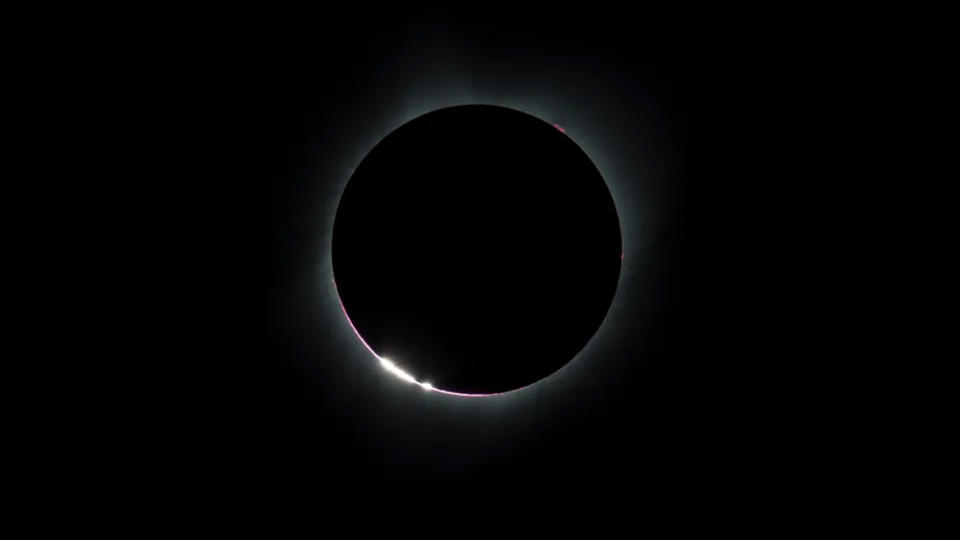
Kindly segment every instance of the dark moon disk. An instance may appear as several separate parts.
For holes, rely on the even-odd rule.
[[[579,146],[558,128],[525,113],[497,106],[469,105],[441,109],[416,118],[390,133],[361,162],[344,190],[336,214],[332,242],[334,278],[341,303],[355,330],[374,352],[417,381],[445,391],[468,394],[491,394],[521,388],[550,375],[571,360],[588,342],[600,326],[615,295],[621,264],[621,235],[614,202],[600,173]]]

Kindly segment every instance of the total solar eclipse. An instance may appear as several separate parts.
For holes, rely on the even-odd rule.
[[[583,150],[558,127],[517,110],[487,105],[466,105],[437,110],[411,120],[382,139],[362,160],[345,187],[336,212],[332,241],[332,263],[336,288],[343,310],[361,340],[390,372],[425,389],[472,396],[491,395],[525,387],[557,371],[577,355],[601,325],[616,292],[622,256],[620,228],[614,203],[602,176]]]

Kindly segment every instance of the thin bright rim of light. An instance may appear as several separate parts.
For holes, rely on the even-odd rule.
[[[377,359],[385,370],[403,381],[417,385],[426,391],[437,392],[443,394],[461,397],[469,397],[473,398],[482,397],[491,397],[505,394],[507,392],[489,393],[477,393],[473,394],[450,391],[435,387],[431,383],[418,381],[411,375],[399,367],[392,361],[377,354],[369,344],[364,339],[350,318],[340,296],[335,280],[331,280],[341,309],[347,321],[354,333],[367,350]],[[526,387],[521,387],[512,391],[518,390]]]

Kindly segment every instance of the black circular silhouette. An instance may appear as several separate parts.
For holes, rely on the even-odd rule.
[[[358,335],[394,372],[438,390],[468,394],[492,394],[524,387],[553,373],[577,355],[598,329],[615,295],[621,262],[621,237],[615,206],[601,175],[585,153],[560,130],[531,115],[503,107],[470,105],[441,109],[416,118],[390,133],[360,163],[344,190],[336,214],[332,242],[334,280],[344,309]]]

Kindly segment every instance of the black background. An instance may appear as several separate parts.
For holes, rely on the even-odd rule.
[[[803,336],[810,312],[797,301],[814,286],[793,254],[795,232],[809,223],[793,221],[810,178],[802,155],[819,151],[809,115],[825,80],[803,77],[812,47],[801,21],[779,16],[759,25],[749,13],[665,14],[641,10],[632,14],[415,12],[399,14],[330,13],[297,23],[202,24],[184,39],[158,42],[143,61],[158,68],[146,107],[161,145],[155,193],[173,205],[153,223],[166,255],[154,261],[168,278],[157,288],[170,296],[157,301],[150,345],[137,364],[129,394],[165,383],[151,398],[145,459],[172,496],[229,504],[271,499],[342,507],[392,509],[420,517],[447,510],[476,511],[488,504],[626,512],[647,504],[716,510],[786,508],[818,461],[797,414],[820,406],[799,388],[818,367]],[[445,96],[492,95],[505,101],[556,112],[572,137],[593,136],[585,149],[607,174],[624,230],[625,261],[617,298],[592,355],[558,377],[523,394],[491,400],[466,400],[426,393],[385,374],[349,331],[329,284],[328,237],[339,190],[370,145],[413,114],[453,104]]]

